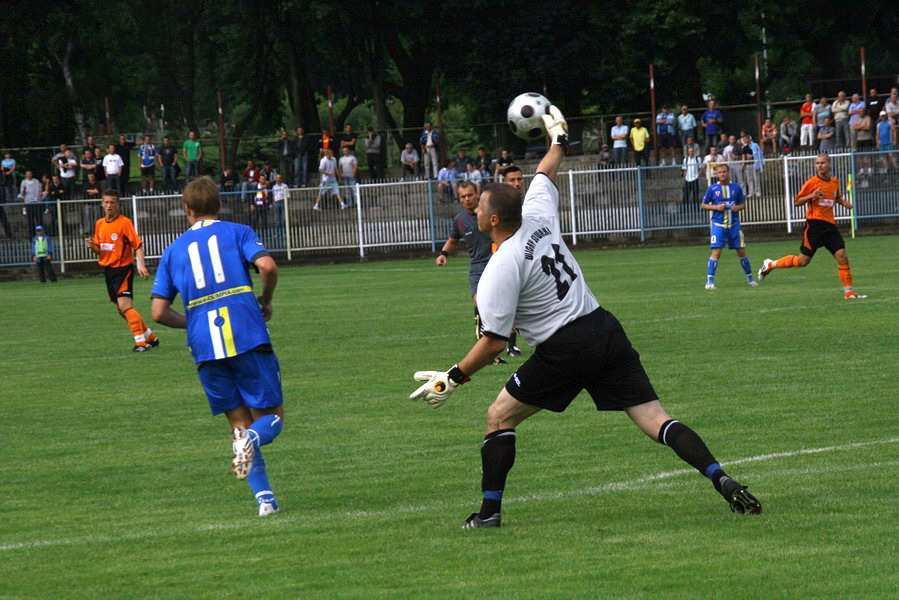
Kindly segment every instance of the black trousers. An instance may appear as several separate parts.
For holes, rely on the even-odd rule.
[[[37,258],[36,268],[41,282],[46,282],[48,276],[51,282],[56,282],[57,278],[52,263],[49,258],[45,257],[41,258]]]

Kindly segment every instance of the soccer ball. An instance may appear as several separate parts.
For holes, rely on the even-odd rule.
[[[510,102],[507,111],[508,123],[513,133],[520,138],[527,140],[536,140],[546,135],[545,127],[540,116],[549,112],[550,101],[541,94],[530,92],[519,95]]]

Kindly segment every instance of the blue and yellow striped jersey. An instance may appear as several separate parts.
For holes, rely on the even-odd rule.
[[[204,220],[196,223],[169,246],[164,252],[159,265],[152,290],[152,296],[173,300],[180,293],[187,318],[187,341],[196,363],[236,356],[259,346],[272,343],[253,289],[249,266],[260,256],[268,255],[266,248],[252,229],[245,225],[215,220]]]
[[[723,185],[718,182],[709,186],[702,201],[703,203],[713,205],[726,204],[730,207],[735,205],[744,204],[746,200],[742,187],[736,183],[730,183]],[[710,211],[710,218],[712,225],[716,225],[720,227],[727,228],[740,225],[739,212],[734,212],[730,210],[719,211]]]

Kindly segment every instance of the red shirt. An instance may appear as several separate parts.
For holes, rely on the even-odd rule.
[[[813,104],[809,103],[805,103],[801,106],[800,111],[802,113],[813,113]],[[810,117],[802,117],[801,122],[803,124],[813,124],[813,117],[809,116]]]

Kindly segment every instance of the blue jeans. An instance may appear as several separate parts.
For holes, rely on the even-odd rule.
[[[308,180],[308,154],[297,156],[293,158],[293,187],[306,187]]]
[[[185,180],[189,181],[199,176],[199,161],[187,161],[185,171]]]
[[[285,232],[285,209],[283,201],[278,201],[273,204],[274,213],[275,233],[280,236],[284,236]]]
[[[177,191],[176,173],[175,166],[162,166],[163,176],[163,190],[169,193]]]

